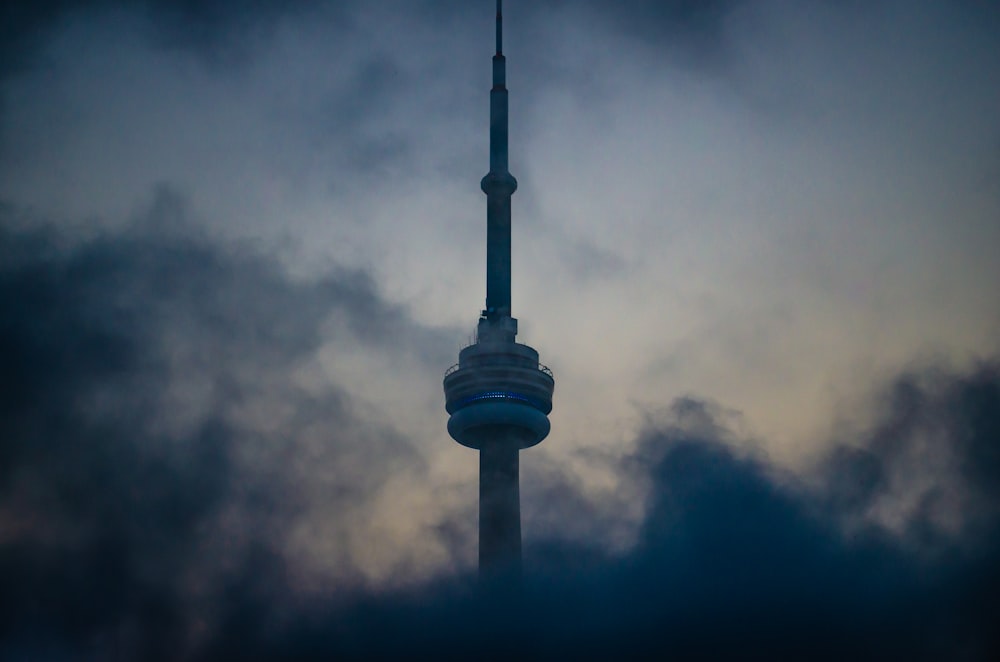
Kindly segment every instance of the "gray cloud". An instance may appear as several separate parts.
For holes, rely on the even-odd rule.
[[[282,20],[316,9],[321,4],[311,0],[283,2],[256,0],[238,5],[225,2],[190,2],[183,0],[150,0],[139,3],[122,2],[118,0],[43,0],[36,2],[13,0],[0,9],[0,44],[0,79],[39,65],[38,50],[53,28],[65,20],[88,14],[130,10],[142,12],[149,20],[149,36],[159,47],[195,51],[208,62],[222,66],[235,66],[253,58],[254,50],[261,38],[267,38]],[[340,16],[341,3],[333,3],[323,11]]]
[[[330,331],[341,334],[340,351],[366,344],[435,365],[442,360],[438,336],[414,325],[401,310],[382,303],[365,274],[343,272],[317,282],[292,282],[275,263],[245,249],[213,246],[186,227],[186,205],[170,191],[160,191],[150,211],[122,234],[82,237],[68,244],[49,229],[19,230],[11,209],[5,210],[0,275],[0,337],[3,381],[0,385],[0,548],[5,587],[3,638],[10,653],[42,641],[119,632],[140,657],[174,659],[206,633],[223,626],[227,592],[263,596],[310,572],[283,571],[290,539],[303,528],[323,527],[313,538],[327,543],[331,573],[343,587],[361,580],[358,540],[370,505],[391,474],[425,468],[421,454],[391,426],[367,420],[343,386],[307,374]]]
[[[999,514],[997,440],[1000,436],[1000,420],[994,412],[1000,396],[1000,377],[996,363],[982,363],[967,375],[954,375],[939,368],[913,369],[901,375],[880,397],[881,418],[860,440],[835,446],[823,470],[834,509],[844,514],[848,528],[876,525],[886,526],[921,550],[932,551],[949,548],[956,539],[970,542],[971,547],[988,542]]]
[[[834,448],[812,478],[797,476],[745,448],[739,414],[691,397],[649,416],[632,452],[589,456],[590,463],[620,474],[637,492],[600,495],[559,464],[526,458],[525,494],[530,496],[526,583],[522,597],[477,595],[455,566],[437,579],[367,588],[355,546],[362,540],[362,555],[395,538],[366,532],[363,523],[394,478],[425,466],[415,442],[365,413],[351,384],[301,379],[334,329],[339,352],[371,344],[400,358],[413,351],[430,371],[437,359],[436,334],[419,330],[400,309],[384,304],[363,275],[344,273],[318,281],[294,281],[254,251],[216,245],[184,225],[189,212],[177,195],[162,190],[149,212],[126,231],[67,240],[45,229],[22,229],[7,207],[0,274],[3,442],[0,448],[0,572],[4,579],[0,646],[6,655],[99,656],[115,649],[150,659],[218,659],[222,657],[392,656],[429,647],[460,658],[492,640],[497,654],[662,655],[865,657],[893,652],[930,660],[961,650],[971,659],[987,659],[998,645],[989,627],[997,593],[994,565],[1000,548],[1000,515],[994,506],[1000,470],[995,449],[1000,388],[997,365],[988,362],[965,374],[936,368],[900,376],[874,404],[875,417]],[[322,575],[291,541],[305,526],[318,550],[332,556],[338,590],[302,591]],[[469,547],[471,514],[463,508],[420,534],[453,548]],[[608,546],[607,540],[629,536],[615,516],[640,497],[646,504],[632,545]],[[942,498],[959,489],[959,526],[942,517]],[[913,482],[915,466],[928,472],[929,480]],[[950,458],[943,472],[926,458]],[[901,521],[883,518],[895,503]]]
[[[591,655],[658,650],[682,655],[707,641],[721,657],[741,646],[760,653],[856,657],[883,652],[987,658],[997,646],[985,624],[996,611],[995,363],[975,363],[997,351],[995,129],[996,10],[987,3],[508,2],[513,162],[521,186],[515,199],[515,293],[524,338],[539,348],[559,379],[552,438],[523,460],[524,518],[529,567],[527,621],[511,623],[466,590],[475,549],[475,457],[446,439],[439,381],[481,302],[482,197],[492,2],[372,3],[36,3],[0,13],[2,176],[0,437],[0,572],[12,591],[1,598],[0,656],[98,656],[117,644],[125,654],[174,658],[361,656],[440,644],[456,655],[507,629],[554,655],[582,644]],[[929,353],[940,367],[908,370],[873,399],[857,394]],[[872,416],[851,416],[835,435],[826,434],[832,402]],[[807,470],[775,451],[790,449],[819,462]]]
[[[649,422],[635,453],[624,460],[622,469],[650,482],[650,503],[636,547],[624,554],[611,555],[597,547],[600,529],[583,539],[544,537],[530,541],[524,593],[476,595],[453,583],[433,585],[413,593],[370,598],[332,609],[316,605],[267,650],[269,655],[388,657],[420,651],[458,660],[481,651],[543,660],[562,655],[581,659],[634,658],[745,658],[876,659],[895,654],[928,661],[960,654],[970,660],[990,660],[1000,644],[992,630],[998,584],[996,562],[1000,549],[1000,519],[994,509],[977,520],[977,532],[966,531],[933,541],[901,537],[880,526],[847,532],[842,526],[844,516],[866,510],[860,500],[842,500],[841,486],[869,481],[868,497],[892,498],[890,485],[871,487],[870,474],[899,471],[900,454],[882,452],[887,426],[898,426],[891,445],[912,450],[925,444],[917,430],[930,423],[942,430],[934,445],[957,445],[962,458],[977,462],[977,474],[963,476],[964,486],[985,503],[994,492],[1000,466],[993,451],[1000,391],[995,364],[986,364],[967,374],[922,372],[914,396],[928,406],[922,411],[887,403],[854,448],[863,448],[870,466],[844,461],[842,448],[818,471],[828,481],[819,490],[770,464],[764,456],[735,451],[726,413],[698,399],[681,400]],[[547,508],[566,519],[603,520],[568,481],[550,477]],[[914,389],[913,373],[888,386],[888,394]],[[928,522],[917,512],[909,522],[919,528]],[[226,642],[246,653],[235,638]]]

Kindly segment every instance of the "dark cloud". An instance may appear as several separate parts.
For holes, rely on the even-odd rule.
[[[0,657],[188,659],[411,656],[428,648],[443,658],[508,653],[524,657],[749,657],[991,659],[1000,646],[990,627],[999,620],[998,503],[1000,380],[992,362],[963,373],[926,369],[902,375],[876,404],[877,421],[845,434],[809,480],[780,471],[763,456],[733,450],[744,445],[726,412],[699,399],[680,400],[664,415],[651,417],[632,455],[592,458],[637,485],[635,494],[593,495],[578,478],[551,462],[524,461],[528,575],[522,596],[479,596],[462,575],[411,589],[361,590],[347,548],[367,505],[394,474],[422,463],[412,440],[363,412],[347,383],[303,384],[297,376],[315,365],[318,348],[332,340],[344,355],[362,347],[416,359],[434,375],[451,361],[451,342],[381,299],[366,272],[340,270],[319,281],[291,280],[275,262],[245,248],[221,246],[193,232],[182,199],[162,191],[148,214],[122,233],[69,238],[52,229],[24,230],[10,207],[0,213]],[[148,3],[155,39],[163,47],[193,50],[214,62],[233,63],[253,56],[253,45],[289,12],[309,11],[313,3]],[[742,2],[610,3],[593,1],[584,10],[637,38],[711,58],[722,51],[724,21]],[[110,3],[27,2],[0,10],[0,77],[27,66],[47,30],[74,12],[121,7]],[[335,594],[304,600],[295,589],[301,570],[282,544],[304,519],[344,555]],[[393,61],[374,53],[346,83],[350,93],[328,108],[350,134],[376,108],[390,106],[399,71]],[[397,155],[409,156],[407,143],[375,127],[344,151],[351,168],[372,168]],[[611,553],[604,541],[622,536],[619,506],[638,493],[649,498],[635,548]],[[470,546],[469,519],[441,522],[428,533],[450,550]],[[615,274],[621,262],[582,243],[571,261]],[[472,2],[419,4],[428,11],[465,11]],[[330,503],[328,519],[305,516],[317,497]]]
[[[990,628],[998,619],[1000,524],[997,509],[1000,367],[988,362],[968,372],[916,370],[899,377],[876,404],[877,418],[842,441],[808,480],[778,469],[759,453],[744,451],[733,412],[691,397],[654,416],[627,457],[591,457],[629,479],[649,500],[636,545],[627,552],[609,552],[603,538],[618,534],[614,500],[595,496],[555,463],[536,463],[525,472],[525,494],[544,503],[530,508],[535,536],[526,542],[526,581],[519,594],[479,594],[469,577],[454,576],[413,588],[352,589],[349,566],[338,580],[348,589],[306,598],[294,590],[297,568],[279,543],[307,505],[302,487],[328,473],[321,492],[343,516],[313,524],[346,541],[351,534],[348,514],[373,497],[391,474],[420,461],[408,440],[354,410],[350,389],[330,384],[321,393],[308,392],[290,376],[312,360],[335,318],[343,352],[366,343],[438,361],[435,336],[380,299],[364,274],[342,273],[319,282],[296,282],[251,250],[219,247],[185,226],[186,206],[176,195],[162,191],[147,216],[120,234],[68,239],[45,229],[24,230],[8,207],[0,247],[0,354],[2,358],[0,453],[0,649],[4,657],[190,659],[389,658],[431,652],[441,659],[503,654],[531,658],[843,658],[990,659],[1000,645]],[[447,522],[433,532],[449,545],[468,545],[469,528]],[[291,410],[272,427],[249,421],[266,408]],[[323,444],[310,444],[306,430],[321,428]]]
[[[365,5],[354,0],[325,3],[314,0],[255,0],[239,3],[216,0],[145,0],[139,3],[116,0],[15,0],[0,7],[0,78],[35,65],[37,51],[53,27],[70,17],[119,10],[138,11],[148,19],[152,41],[160,47],[194,52],[210,63],[229,66],[253,60],[271,35],[286,21],[319,16],[330,26],[332,39],[338,31],[351,31],[355,13]],[[539,21],[545,25],[555,15],[578,14],[585,22],[605,26],[678,57],[683,63],[698,67],[718,65],[731,55],[727,42],[730,17],[747,6],[767,4],[742,0],[636,0],[626,3],[603,0],[549,0],[532,2],[508,2],[507,15],[526,32],[545,42],[548,26],[538,33]],[[451,31],[458,26],[482,25],[490,15],[492,0],[473,3],[450,0],[424,0],[420,2],[383,1],[382,6]],[[951,7],[957,14],[992,28],[1000,27],[1000,13],[994,4],[985,0],[964,0]],[[813,6],[858,10],[867,7],[865,3],[814,0]]]
[[[354,14],[362,4],[352,0],[326,4],[315,0],[256,0],[240,3],[219,1],[149,0],[139,3],[116,0],[40,0],[35,2],[9,1],[0,11],[0,78],[36,65],[38,50],[52,29],[69,18],[111,11],[139,11],[149,22],[151,40],[160,47],[192,51],[214,65],[230,66],[253,60],[262,45],[284,21],[320,14],[333,31],[351,29]],[[640,1],[625,4],[598,0],[568,3],[564,0],[524,3],[510,2],[506,12],[521,23],[551,16],[551,12],[578,12],[589,21],[607,25],[632,37],[679,53],[686,52],[692,61],[703,58],[713,61],[724,48],[722,29],[726,17],[747,0],[673,0],[668,2]],[[479,4],[449,0],[427,0],[418,3],[391,1],[382,4],[449,29],[491,16],[491,0]]]
[[[726,53],[725,35],[724,31],[726,18],[742,5],[746,4],[746,0],[674,0],[667,2],[658,2],[654,0],[640,0],[627,5],[603,0],[590,0],[589,5],[606,21],[626,34],[673,53],[684,56],[689,63],[718,62]]]
[[[16,2],[4,3],[0,10],[0,80],[13,73],[24,70],[34,63],[35,51],[49,29],[63,14],[78,3],[71,0],[42,0],[38,2]]]
[[[227,63],[242,61],[254,57],[253,48],[259,44],[248,37],[270,34],[284,19],[298,16],[322,5],[315,0],[253,0],[249,2],[235,3],[215,0],[204,2],[193,0],[150,0],[147,5],[157,39],[163,46],[192,50],[218,62]],[[328,3],[330,15],[342,18],[341,10],[346,3]]]
[[[840,444],[825,463],[824,474],[832,509],[857,524],[869,512],[889,512],[898,522],[898,533],[913,544],[927,550],[947,549],[955,537],[974,544],[994,544],[995,525],[1000,509],[1000,420],[996,408],[1000,398],[1000,374],[995,364],[984,364],[968,375],[955,376],[937,370],[915,371],[903,374],[883,396],[883,416],[861,444]]]
[[[5,208],[0,241],[0,571],[4,587],[0,605],[0,657],[33,656],[40,651],[104,649],[112,644],[141,659],[174,659],[232,619],[245,626],[244,605],[266,603],[289,583],[282,547],[291,527],[302,524],[311,498],[323,501],[334,515],[322,524],[338,548],[351,545],[351,521],[395,470],[422,466],[419,454],[389,426],[361,419],[348,392],[333,383],[302,385],[295,372],[316,362],[315,354],[329,333],[353,346],[372,346],[444,365],[433,334],[416,327],[403,312],[382,302],[364,273],[343,272],[317,282],[292,282],[276,264],[244,248],[222,248],[196,236],[186,221],[186,206],[175,194],[161,190],[149,213],[122,234],[69,238],[47,229],[24,230],[13,209]],[[340,562],[339,581],[349,587],[354,570],[349,553]]]
[[[307,657],[390,658],[421,653],[450,660],[474,656],[594,659],[882,659],[886,658],[993,660],[1000,644],[992,629],[998,610],[1000,521],[995,514],[977,520],[977,534],[952,536],[944,553],[926,554],[925,541],[901,537],[876,524],[848,535],[841,523],[844,516],[864,509],[862,501],[830,498],[839,488],[816,489],[775,469],[764,457],[736,452],[718,408],[687,398],[653,421],[622,469],[651,484],[651,502],[636,548],[618,557],[601,551],[597,540],[535,539],[527,546],[528,575],[521,593],[474,594],[460,583],[438,585],[410,594],[372,597],[345,605],[311,606],[284,635],[264,646],[229,640],[239,654]],[[890,488],[872,486],[871,474],[895,472],[898,454],[879,450],[890,426],[896,428],[892,443],[899,448],[922,444],[918,427],[931,422],[945,433],[934,443],[950,445],[958,438],[963,457],[978,464],[976,475],[963,475],[964,488],[986,500],[996,488],[995,426],[1000,383],[995,365],[984,365],[968,374],[922,375],[918,395],[925,407],[899,409],[894,396],[861,446],[867,448],[868,466],[843,461],[840,447],[820,473],[833,484],[863,483],[869,496],[892,497]],[[568,481],[556,479],[546,507],[568,518],[602,519],[602,514]],[[906,376],[889,391],[913,389],[912,376]]]
[[[15,0],[4,4],[0,11],[0,79],[38,64],[38,50],[52,29],[65,20],[89,14],[126,10],[139,12],[150,21],[150,37],[161,47],[194,51],[212,63],[231,65],[252,59],[260,37],[267,37],[286,18],[294,17],[320,6],[316,0],[295,0],[291,1],[261,0],[239,3],[216,1],[199,2],[182,0],[148,0],[138,3],[119,0],[49,0],[27,1]],[[339,20],[346,16],[340,12],[345,3],[332,3],[323,10]]]

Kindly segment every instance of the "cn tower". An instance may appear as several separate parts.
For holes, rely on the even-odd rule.
[[[502,50],[502,21],[501,0],[497,0],[496,29],[496,52],[492,59],[493,85],[490,94],[490,169],[480,183],[487,197],[486,306],[479,318],[475,342],[459,352],[459,362],[446,372],[444,386],[449,434],[460,444],[480,451],[479,527],[479,569],[481,579],[516,579],[521,574],[521,541],[519,475],[519,451],[539,443],[549,434],[554,380],[551,371],[540,363],[537,350],[515,341],[518,324],[511,311],[511,198],[518,184],[508,170],[508,92],[506,88],[506,62]]]

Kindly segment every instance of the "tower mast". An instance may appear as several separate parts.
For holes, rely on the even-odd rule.
[[[502,0],[497,0],[496,29],[496,51],[493,57],[493,84],[490,94],[490,169],[480,182],[487,199],[487,283],[486,308],[480,314],[476,342],[459,352],[459,362],[445,373],[444,386],[449,434],[461,444],[480,451],[479,548],[480,576],[486,580],[505,580],[521,576],[521,539],[519,481],[519,450],[538,444],[549,434],[554,380],[551,371],[540,363],[537,350],[515,341],[518,321],[511,316],[511,198],[518,185],[508,169],[508,93],[506,87],[506,61],[502,51]]]
[[[517,328],[509,324],[503,324],[502,319],[511,317],[511,197],[517,188],[517,182],[508,169],[508,92],[506,88],[506,60],[502,52],[502,1],[497,0],[496,29],[496,52],[492,58],[493,84],[490,94],[490,170],[481,182],[481,188],[487,196],[487,291],[485,316],[490,323],[484,331],[504,334],[503,327],[507,328],[511,341]]]

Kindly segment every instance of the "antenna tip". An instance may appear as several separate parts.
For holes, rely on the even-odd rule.
[[[502,0],[497,0],[497,9],[496,20],[497,24],[496,29],[496,54],[498,55],[502,54]]]

